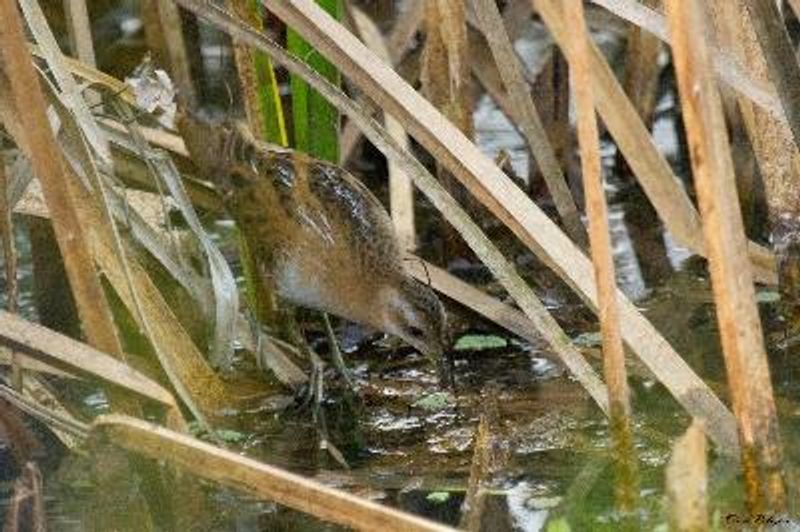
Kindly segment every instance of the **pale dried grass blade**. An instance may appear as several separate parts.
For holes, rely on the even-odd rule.
[[[0,397],[2,397],[17,407],[48,425],[61,442],[69,449],[75,449],[88,433],[88,426],[76,418],[61,404],[56,396],[39,376],[26,374],[23,379],[23,389],[21,393],[9,387],[0,385]]]
[[[750,20],[754,29],[769,70],[769,78],[772,82],[782,106],[784,115],[792,132],[795,146],[800,148],[800,65],[797,58],[797,52],[791,36],[788,32],[783,17],[775,0],[742,0],[750,14]]]
[[[86,0],[64,0],[64,8],[72,50],[73,54],[82,62],[92,66],[96,66],[96,61],[92,36],[91,23]]]
[[[98,126],[78,86],[62,60],[63,55],[48,25],[40,6],[36,0],[20,0],[19,4],[25,16],[28,26],[33,34],[62,94],[67,106],[76,118],[93,149],[99,156],[103,164],[111,165],[111,157],[108,142],[103,133]]]
[[[178,206],[189,227],[201,244],[207,259],[214,295],[215,308],[214,331],[214,340],[211,356],[212,365],[225,368],[230,368],[233,356],[236,318],[239,310],[238,289],[229,265],[200,222],[183,185],[181,178],[172,161],[165,152],[149,155],[154,168],[169,190],[171,196]]]
[[[157,402],[168,408],[176,408],[176,402],[171,393],[149,378],[109,355],[82,343],[4,311],[0,311],[0,342],[10,347],[46,363],[63,366],[73,371],[78,371],[115,385]]]
[[[16,74],[9,81],[10,91],[17,110],[16,118],[19,122],[12,125],[7,116],[2,119],[15,136],[17,141],[31,159],[35,171],[42,185],[45,197],[54,219],[54,228],[81,319],[90,342],[98,348],[122,358],[123,353],[112,317],[94,268],[91,254],[84,230],[79,221],[74,198],[69,190],[70,180],[47,118],[45,97],[42,92],[25,43],[21,19],[15,5],[11,3],[1,3],[4,22],[0,31],[0,41],[5,67]]]
[[[413,183],[398,165],[390,159],[388,165],[390,196],[390,212],[399,244],[401,249],[411,252],[416,249],[416,239],[414,215]],[[391,66],[392,62],[389,50],[376,24],[362,11],[355,7],[350,7],[350,13],[362,39],[369,48],[375,52],[377,56]],[[389,115],[384,115],[385,128],[405,151],[410,148],[410,141],[401,123]]]
[[[71,197],[75,199],[81,226],[86,232],[91,245],[92,256],[128,309],[145,331],[155,350],[162,367],[184,403],[202,424],[207,425],[207,419],[215,417],[224,406],[229,406],[233,400],[222,382],[212,370],[147,273],[137,261],[127,261],[121,265],[118,249],[119,239],[112,232],[97,204],[86,189],[80,185],[77,177],[65,179]],[[0,75],[0,116],[13,135],[21,138],[21,132],[17,131],[17,118],[6,104],[8,89]],[[130,251],[127,242],[122,256],[129,257]],[[66,149],[82,150],[79,146],[66,145]],[[85,264],[91,264],[93,260],[87,259]],[[147,316],[146,322],[141,320],[141,316]]]
[[[580,214],[567,184],[565,177],[530,93],[529,86],[523,75],[523,70],[503,23],[501,15],[494,0],[471,0],[479,22],[491,50],[509,100],[509,104],[517,110],[517,122],[538,165],[557,210],[569,235],[583,248],[586,244],[586,230],[581,221]]]
[[[185,469],[193,474],[312,515],[323,520],[360,530],[446,532],[454,529],[417,516],[393,509],[272,466],[214,446],[191,437],[130,417],[115,415],[99,417],[92,426],[92,434],[101,434],[118,446],[154,459],[167,461]]]

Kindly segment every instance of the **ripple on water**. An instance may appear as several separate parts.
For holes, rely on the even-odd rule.
[[[386,410],[382,410],[373,417],[369,424],[373,428],[382,432],[407,431],[423,427],[422,420],[417,416],[398,416],[393,414]]]

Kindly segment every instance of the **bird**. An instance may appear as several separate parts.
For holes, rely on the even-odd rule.
[[[258,274],[271,293],[294,305],[329,313],[398,337],[435,362],[442,377],[450,379],[443,357],[448,342],[447,321],[443,305],[430,287],[407,274],[403,267],[403,258],[388,212],[371,191],[345,169],[300,152],[257,141],[244,123],[228,119],[212,119],[179,105],[175,123],[194,163],[219,192],[226,209],[238,226],[253,257]]]

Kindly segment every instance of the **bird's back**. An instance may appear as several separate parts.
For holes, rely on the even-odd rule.
[[[244,234],[263,276],[276,286],[281,296],[296,304],[352,317],[359,313],[355,306],[362,299],[373,297],[382,284],[391,283],[402,275],[401,259],[389,216],[379,200],[351,174],[341,168],[298,152],[276,149],[253,140],[245,130],[233,129],[222,138],[214,174],[211,178],[220,189],[227,208]]]

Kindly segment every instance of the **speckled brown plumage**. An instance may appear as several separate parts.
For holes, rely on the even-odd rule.
[[[402,268],[402,259],[388,214],[374,195],[349,173],[336,166],[304,155],[258,142],[242,126],[229,123],[213,123],[179,112],[178,126],[193,159],[219,189],[228,210],[243,232],[263,279],[279,296],[296,305],[322,310],[399,336],[419,350],[430,355],[442,354],[445,336],[445,317],[441,304],[430,288],[409,277]]]

